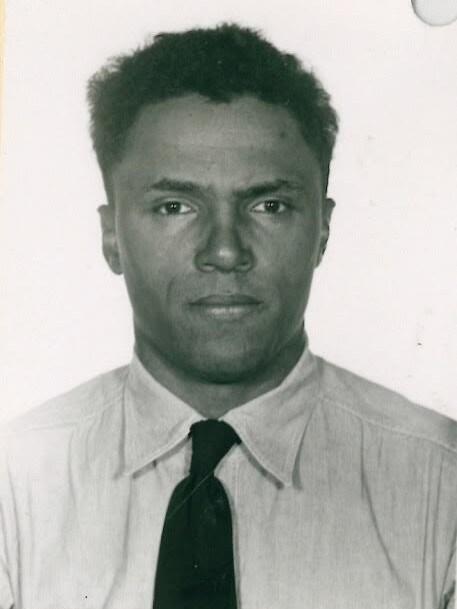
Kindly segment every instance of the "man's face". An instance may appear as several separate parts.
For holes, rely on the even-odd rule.
[[[283,108],[267,104],[253,97],[238,98],[229,103],[214,103],[195,94],[145,106],[128,135],[125,152],[111,174],[113,205],[102,210],[105,254],[113,270],[123,273],[133,308],[136,337],[177,370],[210,382],[235,382],[258,372],[276,358],[284,347],[301,335],[303,318],[313,274],[328,237],[328,225],[332,204],[324,198],[319,166],[292,116]]]

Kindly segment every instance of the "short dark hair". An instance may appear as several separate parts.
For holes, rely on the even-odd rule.
[[[337,114],[330,104],[330,97],[312,71],[305,69],[294,55],[281,52],[254,30],[233,24],[225,24],[209,29],[192,29],[186,32],[157,34],[152,42],[129,54],[113,58],[89,80],[88,97],[91,119],[91,138],[105,182],[112,167],[121,158],[127,134],[142,108],[148,104],[189,94],[199,94],[215,102],[228,102],[237,97],[247,95],[286,108],[298,122],[304,138],[316,156],[321,169],[325,188],[327,184],[329,168],[338,128]]]

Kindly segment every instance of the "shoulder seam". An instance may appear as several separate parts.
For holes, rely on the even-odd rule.
[[[124,373],[122,380],[119,384],[119,386],[113,394],[109,402],[100,409],[93,412],[87,413],[83,418],[67,421],[63,421],[61,427],[67,427],[75,424],[78,427],[90,419],[101,415],[112,406],[115,401],[123,394],[125,387],[125,379],[128,372],[128,366],[127,369]],[[14,435],[21,435],[30,432],[38,431],[48,428],[46,424],[27,427],[23,429],[15,429],[9,430],[8,427],[9,422],[6,422],[6,429],[0,430],[0,437],[6,437]],[[60,399],[57,397],[50,400],[50,401]],[[24,412],[24,416],[28,415]]]
[[[350,407],[332,398],[324,393],[321,398],[328,403],[333,405],[345,411],[350,413],[365,422],[380,428],[409,437],[423,440],[437,446],[450,452],[455,456],[457,456],[457,448],[448,445],[421,434],[412,432],[400,427],[386,425],[377,421],[375,421],[365,417]]]

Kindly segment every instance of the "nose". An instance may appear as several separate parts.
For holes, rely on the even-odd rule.
[[[210,224],[206,227],[205,234],[201,247],[198,250],[195,257],[195,264],[198,269],[204,272],[220,271],[221,272],[247,272],[254,266],[254,257],[252,251],[243,241],[241,235],[242,230],[241,219],[236,217],[233,213],[225,217],[213,218],[207,222]]]

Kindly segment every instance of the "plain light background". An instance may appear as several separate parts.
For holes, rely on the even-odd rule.
[[[337,202],[330,242],[323,264],[316,274],[306,324],[313,350],[332,361],[407,395],[410,399],[457,418],[457,74],[457,23],[433,29],[419,21],[407,0],[277,0],[262,4],[257,0],[122,0],[10,0],[6,7],[6,83],[3,103],[1,240],[0,421],[5,420],[101,372],[129,361],[133,349],[130,308],[121,278],[111,275],[102,258],[96,207],[105,201],[102,183],[88,137],[88,117],[85,104],[85,81],[109,56],[130,50],[155,33],[233,20],[262,30],[279,48],[298,54],[307,66],[314,68],[333,98],[342,123],[328,192]]]

